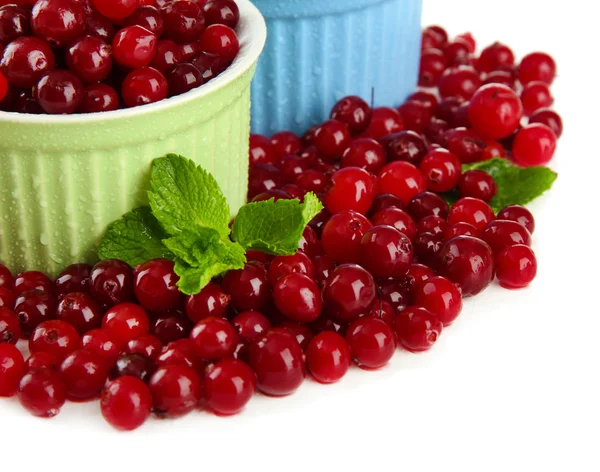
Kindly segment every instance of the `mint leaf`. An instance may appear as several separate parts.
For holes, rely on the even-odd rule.
[[[492,176],[498,187],[498,192],[489,205],[497,212],[506,206],[514,204],[525,205],[541,195],[546,191],[550,189],[557,177],[557,173],[546,167],[532,167],[522,168],[514,165],[507,160],[502,158],[494,158],[489,160],[470,164],[463,165],[463,172],[470,170],[481,170],[487,172]]]
[[[242,206],[233,224],[232,239],[247,249],[259,250],[270,254],[281,255],[290,255],[296,253],[301,236],[307,223],[313,219],[323,207],[317,197],[312,193],[307,193],[302,204],[297,200],[271,200],[252,203]]]
[[[164,157],[155,159],[152,164],[149,197],[152,212],[168,234],[175,236],[185,231],[196,231],[203,226],[215,229],[223,239],[228,238],[230,231],[228,227],[230,219],[230,211],[225,198],[214,177],[200,167],[196,167],[194,162],[178,155],[170,154]]]
[[[143,263],[151,259],[158,258],[175,259],[173,253],[166,248],[161,240],[168,236],[151,212],[150,207],[139,207],[125,214],[121,219],[114,222],[109,225],[101,241],[98,251],[99,259],[120,259],[133,266]]]

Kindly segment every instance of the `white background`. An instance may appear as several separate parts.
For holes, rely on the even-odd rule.
[[[529,289],[512,293],[494,286],[478,297],[467,301],[464,312],[431,352],[417,355],[398,352],[390,366],[376,373],[354,369],[336,386],[322,386],[308,380],[294,396],[277,400],[256,396],[242,415],[221,419],[202,411],[176,421],[150,421],[142,429],[130,434],[116,433],[101,419],[98,403],[67,405],[59,416],[49,421],[32,418],[13,400],[0,400],[0,470],[134,470],[139,471],[280,470],[404,470],[412,472],[446,470],[477,471],[599,471],[598,453],[600,410],[598,329],[600,325],[599,231],[600,149],[596,141],[600,137],[598,87],[598,31],[590,1],[553,2],[534,0],[425,0],[423,24],[441,23],[453,34],[471,30],[481,46],[499,39],[513,47],[518,56],[534,50],[546,50],[556,57],[560,76],[553,87],[557,109],[563,116],[566,129],[553,165],[561,175],[551,192],[531,206],[538,221],[533,243],[539,260],[539,276]]]

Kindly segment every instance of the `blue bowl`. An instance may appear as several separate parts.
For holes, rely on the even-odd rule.
[[[320,123],[327,119],[334,103],[346,95],[358,95],[370,103],[373,94],[375,106],[399,105],[416,87],[419,68],[421,0],[252,0],[266,19],[268,32],[266,47],[259,61],[252,87],[252,132],[268,135],[285,129],[301,134],[312,125]]]

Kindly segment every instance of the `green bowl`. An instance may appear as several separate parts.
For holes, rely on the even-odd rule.
[[[145,106],[111,112],[70,116],[30,115],[0,112],[0,261],[14,271],[41,270],[52,275],[68,264],[79,262],[93,263],[96,259],[96,248],[107,225],[133,208],[147,203],[146,193],[151,160],[169,153],[177,153],[194,160],[214,175],[224,192],[234,215],[246,199],[250,118],[250,84],[266,38],[266,29],[263,17],[249,0],[236,0],[240,8],[241,19],[238,30],[241,47],[240,54],[226,71],[208,83],[183,95]]]

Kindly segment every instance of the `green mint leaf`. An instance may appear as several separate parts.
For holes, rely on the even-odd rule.
[[[546,167],[532,167],[522,168],[514,165],[505,159],[499,158],[494,158],[489,160],[470,164],[463,165],[463,172],[470,170],[481,170],[487,172],[492,176],[498,187],[498,194],[491,200],[490,205],[496,212],[509,205],[515,204],[524,205],[532,201],[550,189],[557,177],[557,173]]]
[[[323,208],[317,197],[312,193],[307,193],[302,204],[297,200],[272,200],[252,203],[242,206],[233,224],[232,239],[247,249],[259,250],[273,255],[290,255],[296,253],[298,245],[305,227]]]
[[[219,233],[222,239],[228,238],[229,232],[230,211],[225,198],[218,184],[212,175],[201,168],[196,166],[194,162],[178,155],[170,154],[164,157],[155,159],[152,164],[149,197],[150,204],[153,213],[168,234],[175,236],[185,231],[195,232],[202,227],[214,228]]]
[[[114,222],[109,225],[101,241],[98,251],[99,259],[120,259],[133,266],[143,263],[151,259],[158,258],[174,259],[174,254],[165,247],[162,240],[168,236],[151,212],[150,207],[140,207],[125,214],[121,219]]]
[[[244,249],[240,245],[229,240],[222,241],[218,232],[210,228],[203,228],[195,233],[184,231],[180,235],[163,240],[166,247],[170,249],[175,256],[175,271],[180,278],[178,286],[183,293],[190,295],[197,293],[210,282],[212,278],[229,270],[242,269],[246,261]]]

